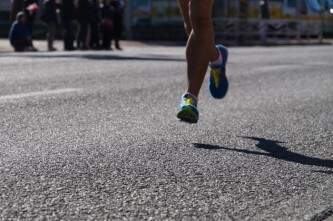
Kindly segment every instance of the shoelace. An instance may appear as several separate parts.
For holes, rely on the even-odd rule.
[[[196,103],[193,98],[184,98],[183,102],[185,106],[186,105],[189,105],[196,106]]]

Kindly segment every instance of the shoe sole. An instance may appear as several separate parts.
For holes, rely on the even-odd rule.
[[[177,115],[177,118],[182,121],[185,122],[193,124],[198,122],[198,117],[191,109],[187,108],[183,108]]]

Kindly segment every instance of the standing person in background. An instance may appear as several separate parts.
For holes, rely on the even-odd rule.
[[[31,37],[33,33],[33,28],[37,13],[39,10],[39,1],[37,0],[24,0],[24,4],[23,4],[25,16],[26,16],[27,23],[26,23],[29,29]],[[33,46],[32,46],[33,50],[37,51],[37,49]],[[33,45],[33,43],[31,44]]]
[[[91,7],[89,0],[79,0],[78,3],[77,13],[77,17],[79,24],[79,30],[77,42],[77,47],[80,49],[87,50],[89,47],[89,40],[88,42],[89,36],[89,25],[91,20],[90,15],[91,17],[91,11],[90,13]]]
[[[53,44],[56,32],[56,28],[58,24],[57,15],[57,13],[58,5],[57,5],[55,0],[44,0],[43,3],[42,11],[42,15],[41,17],[42,21],[46,23],[47,27],[47,31],[48,31],[47,35],[48,49],[50,51],[56,51],[56,48],[54,48]]]
[[[268,0],[260,0],[260,15],[262,16],[259,16],[263,19],[270,19],[269,4]]]
[[[113,21],[114,15],[114,9],[111,5],[109,1],[105,0],[103,2],[103,3],[101,11],[102,19],[101,23],[102,37],[103,41],[102,44],[102,48],[106,50],[112,50],[111,44],[113,32],[114,30],[114,19]]]
[[[37,0],[24,0],[24,6],[23,4],[25,14],[26,16],[27,21],[27,25],[30,26],[32,32],[33,27],[36,17],[37,13],[39,10],[39,1]]]
[[[10,17],[10,21],[13,22],[16,20],[16,17],[19,12],[23,10],[23,1],[21,0],[11,0],[11,8]]]
[[[74,2],[74,0],[63,0],[62,3],[60,13],[61,11],[61,15],[62,23],[64,30],[64,50],[71,51],[71,50],[75,50],[74,44],[74,40],[75,38],[73,30],[74,28],[73,22],[75,19],[75,14],[76,10]]]
[[[91,18],[90,27],[91,33],[90,44],[90,48],[96,49],[100,49],[99,25],[101,21],[101,17],[99,1],[97,0],[92,0],[91,3]]]
[[[114,25],[114,29],[113,36],[115,43],[115,48],[119,50],[123,50],[122,49],[120,46],[120,40],[122,35],[123,29],[123,25],[124,9],[125,5],[123,0],[111,0],[111,5],[113,6],[114,12],[114,19],[113,17]]]

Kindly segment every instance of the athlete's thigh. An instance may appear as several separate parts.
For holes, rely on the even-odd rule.
[[[188,35],[191,31],[192,27],[190,20],[189,9],[190,0],[178,0],[180,9],[181,9],[181,12],[183,16],[186,30],[188,33]]]
[[[190,8],[189,8],[191,20],[194,18],[211,17],[212,15],[212,10],[214,2],[214,0],[190,0],[190,5],[189,3]]]
[[[189,17],[189,6],[190,0],[178,0],[179,5],[183,16],[185,17]]]

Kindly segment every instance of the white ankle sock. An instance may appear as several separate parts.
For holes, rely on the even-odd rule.
[[[184,97],[187,95],[188,95],[193,98],[196,100],[194,101],[198,101],[198,98],[196,96],[189,92],[187,92],[183,94],[183,98]]]
[[[211,61],[210,64],[210,66],[218,66],[222,64],[223,62],[223,58],[221,52],[220,54],[220,50],[217,49],[219,56],[215,61]]]

